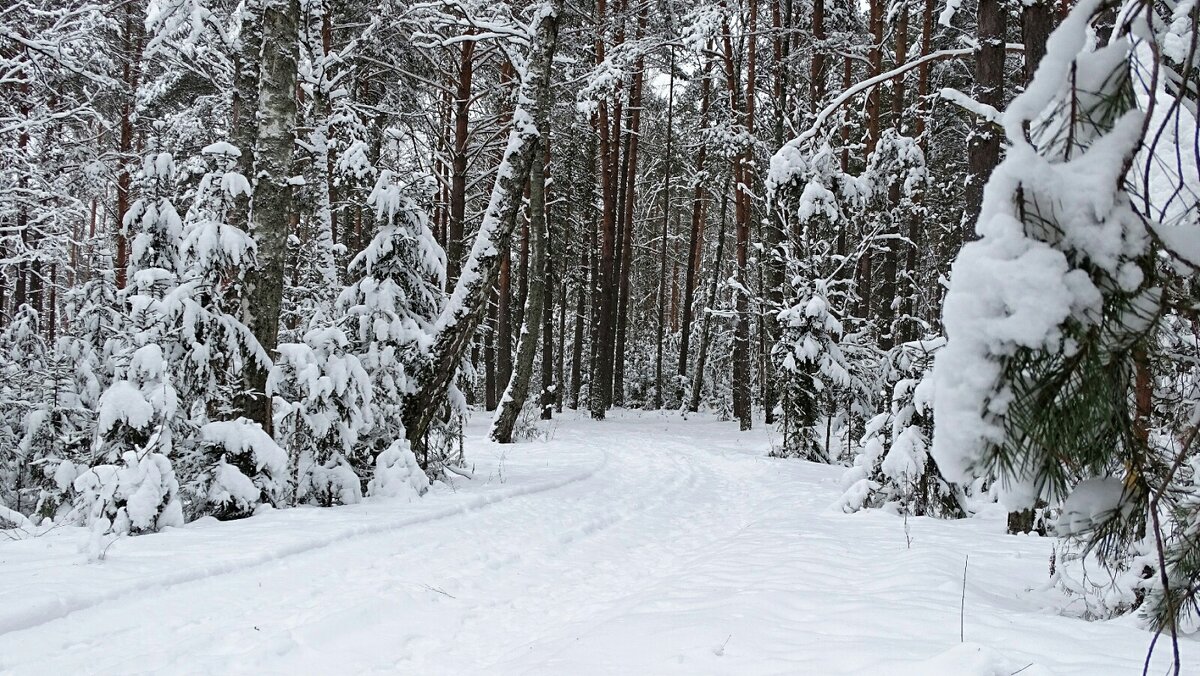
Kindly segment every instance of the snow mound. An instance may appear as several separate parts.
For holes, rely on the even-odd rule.
[[[419,466],[406,440],[401,439],[396,441],[386,450],[377,457],[375,475],[368,485],[368,494],[373,497],[414,499],[429,491],[429,479]]]

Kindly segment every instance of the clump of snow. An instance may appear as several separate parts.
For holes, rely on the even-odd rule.
[[[217,142],[204,147],[200,152],[205,155],[222,155],[235,158],[241,156],[241,151],[235,146],[227,142]]]
[[[1061,512],[1056,524],[1056,530],[1059,535],[1066,536],[1083,534],[1117,515],[1122,506],[1122,499],[1124,495],[1124,484],[1119,478],[1111,477],[1087,479],[1079,483],[1071,492],[1062,506]]]
[[[227,463],[223,456],[212,471],[212,478],[206,496],[209,504],[223,507],[240,512],[251,511],[261,500],[262,490],[238,468]]]
[[[321,505],[346,504],[356,504],[362,501],[362,491],[360,478],[346,460],[340,455],[336,455],[323,463],[318,463],[312,460],[301,463],[302,481],[296,492],[298,497],[310,499]]]
[[[429,490],[429,478],[420,467],[406,439],[398,439],[376,458],[374,478],[368,483],[368,494],[372,497],[413,499],[421,496]]]
[[[140,390],[132,383],[126,380],[121,380],[113,383],[100,398],[97,422],[97,431],[102,434],[110,430],[115,423],[121,422],[135,429],[144,429],[154,417],[154,408],[143,396]]]
[[[254,460],[254,465],[258,470],[266,469],[276,476],[282,476],[287,470],[287,454],[262,428],[258,423],[244,418],[229,421],[221,421],[208,423],[200,429],[201,438],[208,442],[221,446],[227,452],[234,455],[250,455]]]

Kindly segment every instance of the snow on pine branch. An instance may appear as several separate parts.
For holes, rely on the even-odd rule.
[[[1093,106],[1083,112],[1087,120],[1118,93],[1101,89],[1119,87],[1122,79],[1108,76],[1129,55],[1130,43],[1126,36],[1084,59],[1090,20],[1101,0],[1084,0],[1049,38],[1046,54],[1031,85],[1010,104],[1001,119],[1010,146],[1006,158],[990,176],[976,230],[981,239],[965,244],[954,264],[942,315],[948,343],[937,357],[934,371],[936,428],[931,452],[947,479],[964,482],[989,467],[992,454],[1009,438],[1008,416],[1017,394],[1006,377],[1006,361],[1022,350],[1070,355],[1078,348],[1065,334],[1067,323],[1093,327],[1103,321],[1105,293],[1142,294],[1144,278],[1138,262],[1148,249],[1148,235],[1122,187],[1129,160],[1138,149],[1143,133],[1143,114],[1135,109],[1124,112],[1107,129],[1081,124],[1091,138],[1078,137],[1089,146],[1073,154],[1043,143],[1040,150],[1025,137],[1029,122],[1079,124],[1076,117],[1062,118],[1076,104]],[[1049,490],[1044,478],[1021,468],[1005,478],[1013,507],[1029,504]],[[1097,83],[1096,92],[1075,87],[1082,82]]]
[[[814,140],[836,112],[855,97],[877,86],[924,64],[941,60],[970,56],[976,51],[973,47],[936,51],[903,64],[873,77],[864,80],[846,89],[817,113],[809,127],[783,146],[771,159],[766,183],[769,195],[774,195],[778,189],[792,181],[803,169],[803,149]],[[1006,44],[1005,51],[1023,51],[1023,46],[1018,44]]]

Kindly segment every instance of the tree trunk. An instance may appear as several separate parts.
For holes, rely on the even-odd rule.
[[[595,328],[592,344],[589,408],[592,419],[604,419],[612,394],[612,362],[615,312],[610,312],[610,307],[615,307],[616,280],[614,267],[617,243],[615,159],[618,140],[611,136],[608,101],[606,97],[599,102],[598,114],[594,120],[599,137],[599,166],[602,202],[598,258],[595,262],[597,273],[593,290],[592,306]],[[597,66],[603,64],[605,59],[603,29],[606,7],[606,0],[597,0],[596,9],[597,32],[595,49]]]
[[[897,297],[899,293],[897,284],[899,257],[897,236],[901,233],[899,221],[889,217],[885,234],[894,236],[884,241],[884,245],[878,306],[880,325],[879,346],[886,351],[896,344]],[[907,62],[909,11],[907,0],[902,0],[895,6],[896,24],[894,37],[895,63],[902,64]],[[891,105],[892,125],[898,135],[902,130],[902,117],[905,106],[905,74],[892,79],[893,87]],[[888,193],[889,204],[895,214],[902,197],[902,176],[890,176],[889,180]]]
[[[841,171],[846,174],[849,170],[849,148],[850,124],[842,124],[840,132],[841,145],[840,164]],[[853,59],[849,56],[843,56],[842,91],[849,89],[853,83]],[[839,256],[847,255],[844,229],[846,225],[844,221],[839,235],[838,252]]]
[[[658,292],[658,306],[655,375],[655,388],[652,408],[657,410],[663,407],[663,356],[665,337],[665,311],[667,304],[665,296],[669,221],[671,199],[673,122],[674,84],[674,50],[671,49],[669,60],[669,76],[666,149],[664,158],[665,166],[665,177],[662,226],[660,240],[660,262]]]
[[[446,239],[447,269],[447,286],[451,289],[458,279],[461,267],[465,214],[469,108],[472,88],[474,40],[467,40],[462,43],[459,74],[455,99],[455,123],[452,171],[449,199],[449,220]]]
[[[555,356],[554,333],[554,311],[555,275],[552,252],[553,242],[551,223],[545,190],[545,168],[549,167],[549,144],[544,140],[545,153],[542,162],[534,161],[530,178],[531,222],[536,216],[537,205],[535,198],[540,199],[542,214],[542,227],[541,266],[534,255],[530,268],[544,283],[541,317],[541,341],[542,347],[540,403],[542,420],[552,419],[555,402],[556,385],[554,367]],[[539,284],[539,279],[531,279],[531,285]],[[528,308],[532,299],[527,297],[526,303]],[[532,327],[532,317],[526,323]],[[535,240],[531,249],[537,249]],[[536,240],[536,233],[531,233]],[[531,255],[537,252],[531,250]]]
[[[135,133],[133,116],[141,69],[142,40],[144,9],[139,2],[127,2],[125,6],[121,58],[122,83],[125,88],[120,125],[119,148],[121,166],[116,185],[117,210],[115,215],[116,247],[114,265],[117,290],[125,288],[127,282],[128,246],[124,221],[132,202],[132,179],[131,166],[137,166],[136,159],[132,157]],[[23,292],[21,302],[25,301]]]
[[[588,271],[590,266],[588,252],[587,240],[583,240],[581,244],[580,265],[580,280],[576,285],[576,301],[572,348],[571,371],[570,408],[578,410],[580,403],[580,394],[582,387],[583,365],[584,330],[587,314],[587,300],[588,294],[587,281],[589,277]]]
[[[548,128],[549,95],[553,58],[557,40],[558,20],[564,0],[550,0],[548,11],[540,16],[531,43],[528,65],[517,101],[519,114],[514,114],[514,123],[473,248],[446,307],[435,324],[428,358],[414,365],[412,379],[417,389],[406,398],[404,409],[406,435],[415,449],[424,451],[429,427],[442,409],[441,405],[485,311],[487,296],[498,274],[501,255],[514,229],[523,191],[538,149],[539,130]]]
[[[494,289],[487,301],[488,308],[486,312],[488,317],[484,340],[485,384],[485,410],[494,411],[498,403],[495,338],[498,318],[496,308]]]
[[[510,381],[512,373],[511,270],[511,257],[508,247],[504,247],[500,261],[497,286],[497,326],[494,340],[497,360],[497,382],[506,384]]]
[[[491,439],[499,443],[511,443],[516,422],[528,397],[543,319],[544,303],[547,284],[544,276],[539,274],[529,281],[517,346],[517,361],[493,422],[490,434]],[[530,270],[545,270],[547,239],[545,211],[543,160],[535,151],[529,174],[530,196],[530,218],[528,226],[529,262]],[[549,132],[544,128],[540,142],[535,142],[536,147],[544,144]],[[543,347],[544,353],[549,353],[551,346],[547,344]]]
[[[978,8],[978,49],[976,53],[974,100],[1001,110],[1003,103],[1003,84],[1005,57],[1005,36],[1006,8],[1001,0],[980,0]],[[980,121],[968,142],[968,166],[970,177],[966,188],[965,237],[971,237],[982,205],[983,189],[992,171],[999,163],[1001,147],[1001,134],[987,123]]]
[[[812,35],[814,43],[811,54],[810,73],[810,109],[815,115],[826,95],[826,54],[821,44],[827,37],[825,26],[825,0],[813,0],[812,17]]]
[[[783,305],[784,283],[784,263],[788,253],[780,247],[784,241],[786,224],[784,210],[774,209],[762,224],[763,260],[760,268],[763,279],[761,294],[763,301],[759,318],[760,349],[759,354],[764,424],[774,424],[777,396],[775,366],[771,353],[779,337],[779,324],[776,317]],[[775,147],[782,147],[785,141],[783,123],[788,103],[787,95],[791,88],[789,67],[782,40],[776,37],[773,47],[773,95],[776,104],[774,130]],[[772,20],[774,32],[778,33],[783,29],[779,0],[772,0]],[[816,54],[814,50],[814,73],[817,72]],[[816,34],[817,23],[814,17],[814,39]],[[823,72],[823,57],[820,68]],[[814,93],[817,88],[814,82]]]
[[[736,256],[735,275],[740,288],[735,291],[733,356],[733,411],[741,430],[746,431],[752,428],[750,329],[748,298],[748,256],[750,243],[751,209],[750,192],[753,180],[753,148],[748,146],[734,163],[734,172],[738,182],[735,188],[735,204]],[[746,76],[747,80],[741,122],[747,133],[752,135],[754,130],[755,101],[754,97],[755,83],[757,12],[757,0],[748,0]],[[731,91],[731,106],[736,114],[739,84],[735,76],[730,38],[727,27],[724,35],[729,86]]]
[[[684,382],[687,377],[690,346],[690,337],[692,329],[694,296],[702,261],[705,218],[705,192],[704,183],[707,145],[700,143],[697,151],[695,170],[695,183],[692,203],[691,226],[687,271],[685,277],[678,368],[679,386],[678,397],[682,402],[684,395]],[[706,128],[708,124],[711,86],[709,75],[712,62],[706,59],[701,84],[701,107],[700,111],[701,127]]]
[[[692,382],[692,388],[691,399],[687,409],[692,412],[698,412],[703,385],[704,370],[706,365],[711,333],[712,311],[715,306],[722,272],[725,236],[725,223],[727,218],[728,196],[729,186],[728,182],[721,193],[721,212],[718,224],[718,233],[713,274],[710,283],[700,335],[700,342],[695,375]]]
[[[530,264],[529,265],[530,245],[530,236],[528,220],[521,227],[521,247],[518,254],[518,286],[514,310],[515,318],[512,327],[513,331],[520,331],[524,324],[524,318],[525,304],[528,293]],[[518,340],[519,335],[514,335],[512,342],[514,346]]]
[[[299,0],[272,0],[263,3],[261,59],[257,91],[254,172],[255,183],[251,203],[250,235],[256,243],[257,261],[246,274],[247,325],[268,355],[272,355],[277,346],[289,225],[293,209],[290,179],[297,107],[295,98],[297,74]],[[268,369],[265,365],[252,363],[247,367],[249,392],[243,406],[243,415],[259,423],[268,433],[272,428],[271,401],[265,390]]]
[[[1022,36],[1024,48],[1024,75],[1026,84],[1032,81],[1035,72],[1046,52],[1046,45],[1049,37],[1055,27],[1054,15],[1049,0],[1038,0],[1028,4],[1024,4],[1022,8]]]
[[[872,35],[872,42],[868,54],[870,67],[868,77],[874,77],[882,74],[882,59],[884,32],[884,0],[870,0],[869,9],[869,25]],[[881,125],[881,96],[879,87],[872,87],[868,93],[866,104],[867,131],[865,154],[868,158],[874,151],[879,138]]]

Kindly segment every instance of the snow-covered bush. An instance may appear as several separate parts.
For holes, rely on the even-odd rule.
[[[360,434],[371,426],[371,382],[358,357],[349,351],[350,344],[344,333],[335,326],[312,328],[304,335],[304,343],[282,343],[267,380],[267,391],[274,397],[273,415],[276,440],[287,453],[295,501],[324,505],[356,503],[362,499],[362,483],[368,480],[373,458],[360,443]]]
[[[72,483],[78,471],[78,465],[88,457],[94,434],[95,411],[100,397],[100,382],[95,372],[100,366],[88,342],[64,336],[48,355],[41,387],[30,392],[36,397],[24,422],[20,451],[31,467],[29,488],[34,489],[32,513],[39,517],[56,519],[68,512],[75,497]]]
[[[114,463],[96,465],[81,473],[74,481],[74,488],[79,495],[78,505],[94,533],[133,534],[158,531],[167,526],[182,526],[184,522],[182,507],[178,494],[179,488],[170,460],[162,453],[127,451]]]
[[[372,497],[389,498],[404,498],[411,499],[423,495],[429,488],[429,479],[419,466],[406,439],[400,437],[387,449],[376,457],[374,476],[368,484],[368,495]]]
[[[254,246],[244,232],[226,223],[234,198],[249,191],[247,180],[230,169],[238,151],[227,144],[213,144],[202,152],[216,164],[201,180],[186,218],[180,218],[169,198],[175,188],[175,165],[167,153],[148,156],[142,166],[143,197],[134,203],[124,223],[130,241],[129,284],[117,297],[127,311],[117,315],[117,326],[104,348],[111,365],[111,383],[98,402],[94,458],[103,463],[120,463],[133,452],[140,462],[150,453],[161,457],[156,463],[172,465],[171,480],[183,485],[189,516],[205,513],[212,472],[225,454],[200,434],[207,423],[231,417],[246,363],[266,360],[266,355],[245,326],[238,319],[242,270],[253,261]],[[115,487],[93,487],[93,497],[80,496],[85,501],[119,493]],[[116,470],[93,473],[93,479],[117,480]],[[95,509],[79,511],[94,520]]]
[[[919,516],[966,517],[962,489],[945,482],[928,452],[928,446],[933,427],[932,405],[933,385],[931,368],[934,355],[944,344],[944,338],[934,338],[901,344],[888,354],[888,380],[892,381],[889,409],[871,418],[852,466],[842,478],[845,493],[839,503],[843,511],[851,512],[866,508],[884,507]]]
[[[288,456],[257,423],[243,418],[209,423],[200,428],[201,443],[208,457],[218,457],[216,464],[209,469],[205,492],[205,501],[213,514],[219,518],[226,519],[249,516],[262,504],[275,506],[285,495],[288,465]]]
[[[40,317],[31,307],[24,305],[17,309],[9,323],[0,334],[0,435],[0,443],[13,452],[0,454],[0,503],[24,514],[30,514],[41,490],[40,472],[36,466],[44,449],[31,448],[29,429],[39,427],[44,414],[37,409],[45,383],[48,351],[40,332]],[[53,460],[52,455],[45,460]]]

